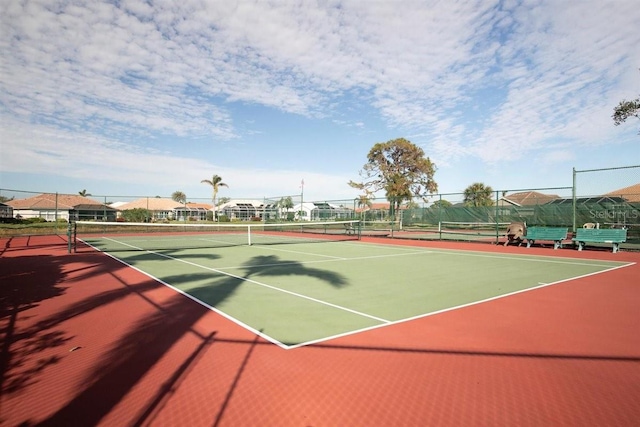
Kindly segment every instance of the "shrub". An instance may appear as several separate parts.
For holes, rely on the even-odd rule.
[[[34,218],[29,218],[23,219],[22,223],[31,224],[46,223],[47,221],[46,219],[39,217],[32,217]]]
[[[122,211],[122,216],[126,222],[145,222],[151,217],[151,213],[149,210],[142,208],[135,208],[131,209]]]

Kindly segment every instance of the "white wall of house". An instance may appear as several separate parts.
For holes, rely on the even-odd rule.
[[[18,209],[13,209],[14,217],[18,217],[18,215],[23,218],[42,218],[48,221],[55,221],[56,219],[60,219],[69,220],[69,211],[51,209],[53,210],[40,210]]]
[[[292,211],[296,212],[296,219],[306,221],[329,220],[336,220],[347,219],[351,217],[353,210],[348,208],[329,203],[322,203],[319,205],[313,202],[307,202],[295,205]]]

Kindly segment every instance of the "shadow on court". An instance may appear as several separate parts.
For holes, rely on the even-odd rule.
[[[456,383],[447,375],[452,363],[457,367],[470,367],[463,373],[473,376],[477,366],[493,368],[499,373],[506,367],[510,375],[496,375],[502,381],[484,387],[473,381],[472,387],[496,398],[492,403],[513,402],[513,390],[520,390],[522,385],[504,380],[530,360],[543,365],[533,373],[550,372],[558,374],[535,378],[524,385],[543,384],[545,388],[567,373],[568,362],[578,361],[580,366],[592,367],[608,386],[617,382],[606,380],[629,377],[629,365],[638,367],[639,357],[610,354],[571,354],[561,351],[533,351],[450,350],[429,342],[395,346],[373,345],[365,340],[352,346],[345,340],[316,344],[290,351],[284,351],[248,332],[230,336],[222,333],[229,325],[216,318],[214,327],[210,321],[197,322],[210,311],[179,294],[162,293],[167,298],[155,298],[158,292],[167,288],[114,260],[96,252],[67,255],[60,249],[53,255],[20,249],[21,256],[12,256],[10,246],[0,260],[0,301],[3,341],[1,358],[2,402],[0,424],[29,426],[34,425],[150,425],[155,421],[169,425],[167,418],[183,416],[185,425],[194,419],[187,413],[172,413],[173,396],[199,399],[207,403],[197,408],[203,425],[233,425],[239,415],[269,415],[268,411],[279,406],[275,398],[301,396],[298,406],[282,403],[278,416],[313,416],[313,410],[326,416],[339,414],[334,405],[347,406],[358,399],[363,384],[369,389],[388,390],[382,397],[392,397],[415,386],[419,392],[408,397],[424,396],[431,381],[437,390],[429,398],[467,391],[465,382]],[[342,276],[276,257],[262,256],[252,258],[238,269],[240,276],[250,279],[260,276],[294,276],[319,278],[329,286],[343,287],[348,284]],[[227,276],[211,278],[209,272],[204,271],[193,274],[167,276],[174,283],[204,282],[195,287],[215,304],[230,298],[244,282]],[[72,339],[81,334],[99,334],[106,328],[118,326],[118,318],[133,313],[122,332],[91,360],[89,349],[67,352]],[[86,358],[87,364],[70,379],[60,369],[70,354]],[[298,381],[300,373],[326,375],[331,387],[316,392],[317,383]],[[45,378],[57,385],[49,403],[33,400]],[[351,408],[368,411],[360,414],[365,421],[385,414],[371,410],[371,406],[352,404]],[[101,326],[83,323],[84,318],[97,313],[106,320]],[[191,345],[169,363],[165,356],[183,346],[185,336]],[[638,413],[621,392],[613,388],[615,398],[622,400],[631,415]],[[419,407],[403,404],[410,399],[397,399],[399,413],[409,413]],[[256,404],[270,390],[274,400],[267,409]],[[540,399],[531,406],[561,411],[544,401]],[[206,377],[204,389],[191,388],[203,373]],[[612,366],[613,374],[604,375],[597,361]],[[424,374],[414,381],[417,372],[408,370],[416,363]],[[350,384],[347,380],[363,374],[375,373]],[[12,406],[26,408],[20,413],[5,410]],[[265,360],[274,368],[270,373],[263,371]],[[55,356],[50,359],[38,356],[47,350]],[[393,374],[384,374],[378,370],[390,366]],[[559,394],[571,404],[581,401]],[[506,390],[504,400],[498,400],[501,388]],[[512,404],[499,414],[514,412]],[[340,391],[349,394],[328,400]],[[367,404],[379,407],[379,400],[372,400]],[[290,385],[290,393],[277,394]],[[148,387],[148,393],[140,394],[138,389]],[[399,386],[398,377],[409,382]],[[363,369],[367,362],[372,363],[370,369]],[[55,400],[57,393],[66,401]],[[470,411],[470,417],[483,413]],[[419,363],[428,358],[434,363]],[[212,390],[222,390],[217,396]]]
[[[191,356],[171,376],[170,387],[167,383],[134,425],[139,425],[147,418],[152,416],[154,407],[160,404],[165,396],[203,350],[215,342],[214,332],[204,336],[192,327],[209,310],[177,294],[164,304],[160,305],[146,298],[144,294],[145,288],[158,285],[156,281],[148,281],[141,287],[131,288],[126,282],[121,282],[125,289],[138,294],[156,309],[153,315],[139,320],[102,358],[87,377],[87,386],[62,408],[50,417],[43,425],[67,425],[72,424],[93,425],[99,422],[186,333],[194,335],[202,342]],[[308,268],[299,263],[282,261],[276,256],[257,256],[247,262],[242,276],[248,278],[254,274],[292,275],[309,276],[321,279],[334,286],[342,286],[345,282],[341,276],[313,268]],[[214,307],[228,298],[245,282],[233,277],[219,275],[209,282],[188,292]],[[203,272],[163,277],[165,282],[177,287],[210,278],[213,273]],[[238,381],[243,368],[248,361],[249,351],[233,383]],[[103,298],[96,296],[95,303],[109,303]],[[257,341],[248,342],[253,349]],[[221,419],[223,408],[216,418]],[[228,398],[235,386],[231,385]],[[91,302],[82,304],[92,306]]]
[[[119,262],[96,252],[66,255],[60,247],[58,256],[28,255],[24,248],[19,248],[23,255],[0,258],[2,280],[0,297],[4,335],[0,362],[2,394],[10,399],[28,399],[29,391],[47,376],[62,375],[49,367],[61,362],[71,354],[68,349],[79,334],[87,335],[86,326],[75,332],[85,315],[98,310],[115,320],[131,310],[139,310],[141,298],[151,315],[141,316],[91,365],[81,381],[77,381],[71,397],[37,425],[98,425],[117,406],[185,336],[198,343],[171,372],[163,372],[164,382],[144,408],[139,409],[132,425],[146,424],[188,374],[191,368],[215,341],[216,331],[201,332],[193,326],[210,310],[176,293],[159,302],[148,296],[151,292],[165,287],[158,282],[147,278],[140,280],[140,275]],[[345,286],[345,279],[339,275],[272,256],[258,256],[247,261],[240,274],[247,279],[256,274],[269,275],[294,275],[319,279],[332,286]],[[189,293],[204,299],[209,306],[215,306],[232,296],[246,281],[208,271],[192,274],[177,274],[162,279],[173,286],[204,281]],[[229,386],[225,400],[211,415],[216,426],[222,418],[226,407],[258,341],[257,335],[254,340],[238,341],[249,346]],[[43,417],[33,408],[26,418],[10,420],[24,426],[35,425],[33,420]],[[73,300],[64,297],[68,289],[75,286],[83,287],[83,297]],[[101,329],[109,322],[93,327],[93,339],[100,340]],[[39,303],[49,299],[47,313],[38,314]],[[21,329],[16,326],[20,315],[30,317]],[[40,359],[38,353],[44,350],[56,355]],[[89,292],[98,280],[102,286],[99,291]],[[147,259],[151,254],[138,254],[142,258]],[[89,351],[78,346],[78,352]],[[54,298],[59,298],[59,303],[53,304]]]
[[[283,260],[277,256],[271,255],[266,256],[259,256],[253,257],[243,265],[242,272],[242,276],[248,279],[256,275],[265,276],[299,276],[316,278],[325,282],[335,287],[342,287],[348,284],[345,277],[337,273],[317,268],[312,268],[297,261]]]
[[[63,330],[48,328],[41,330],[18,331],[16,326],[21,316],[29,316],[25,312],[38,306],[40,302],[63,295],[66,289],[62,284],[63,274],[60,267],[64,261],[60,257],[28,255],[14,258],[0,257],[0,316],[2,328],[2,345],[0,351],[0,397],[16,392],[29,385],[35,383],[39,372],[58,362],[58,357],[51,357],[38,360],[34,366],[24,369],[27,359],[33,354],[47,348],[60,346],[70,339],[69,335]],[[16,343],[21,344],[14,349]]]

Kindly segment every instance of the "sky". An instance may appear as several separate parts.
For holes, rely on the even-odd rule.
[[[0,189],[42,192],[76,193],[83,190],[94,195],[168,196],[180,190],[191,200],[210,198],[212,188],[200,182],[216,173],[229,188],[221,188],[218,197],[259,198],[303,194],[305,201],[352,199],[360,194],[346,183],[357,180],[372,145],[402,137],[421,147],[435,165],[439,193],[458,193],[477,181],[496,190],[550,188],[572,186],[572,171],[640,165],[640,121],[634,119],[615,127],[611,116],[617,103],[640,95],[640,9],[636,0],[473,1],[357,0],[352,1],[148,0],[99,1],[9,0],[0,2]],[[634,182],[611,182],[611,191]]]

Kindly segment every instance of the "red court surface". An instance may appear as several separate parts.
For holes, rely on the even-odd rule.
[[[70,255],[59,236],[0,238],[1,366],[0,426],[138,426],[600,426],[636,426],[640,417],[640,253],[566,249],[505,247],[486,244],[415,243],[430,247],[627,261],[636,265],[526,292],[472,306],[287,351],[256,337],[250,332],[142,274],[102,254],[85,249]]]

